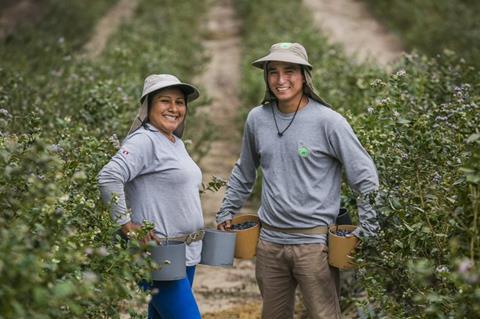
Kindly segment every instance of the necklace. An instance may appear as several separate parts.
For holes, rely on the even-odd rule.
[[[302,100],[304,95],[303,96],[303,92],[302,95],[300,99],[294,114],[292,118],[286,128],[282,131],[280,131],[276,120],[274,108],[273,105],[271,108],[274,121],[277,131],[277,135],[281,138],[286,131],[292,124],[295,118],[300,106]],[[277,105],[278,107],[278,104]]]

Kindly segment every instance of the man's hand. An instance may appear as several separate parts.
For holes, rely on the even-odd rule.
[[[232,228],[231,220],[228,220],[224,222],[217,225],[217,228],[218,230],[227,231],[231,230]]]

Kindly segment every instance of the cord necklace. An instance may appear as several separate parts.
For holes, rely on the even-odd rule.
[[[277,131],[277,135],[280,137],[282,137],[285,132],[292,124],[295,118],[300,106],[302,100],[304,95],[302,91],[302,95],[298,103],[297,107],[293,116],[286,128],[282,131],[280,131],[277,123],[274,109],[273,104],[271,108],[273,117]],[[277,108],[278,106],[278,101],[277,103]]]

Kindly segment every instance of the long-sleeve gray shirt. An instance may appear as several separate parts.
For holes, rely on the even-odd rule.
[[[372,235],[378,228],[375,212],[364,196],[378,189],[378,177],[373,161],[362,146],[348,123],[341,115],[309,98],[308,104],[297,113],[295,120],[282,137],[278,137],[271,109],[273,106],[280,131],[286,127],[294,114],[282,114],[274,103],[256,107],[250,111],[246,121],[240,158],[235,165],[228,182],[227,191],[217,218],[218,224],[229,219],[241,208],[251,192],[256,178],[256,169],[260,166],[263,172],[261,202],[258,214],[260,219],[267,224],[281,228],[306,228],[334,223],[339,211],[342,167],[345,171],[348,183],[353,190],[360,195],[357,201],[361,227],[356,230],[355,235]],[[325,243],[326,235],[311,235],[289,234],[261,229],[261,239],[280,244]]]
[[[119,197],[113,203],[111,210],[112,217],[118,224],[122,225],[131,221],[138,224],[148,221],[153,223],[157,234],[162,237],[173,237],[182,236],[196,231],[204,227],[203,218],[199,194],[202,180],[201,171],[188,154],[181,139],[177,138],[175,142],[171,141],[151,125],[147,124],[146,128],[142,127],[127,137],[119,151],[99,173],[98,179],[103,201],[110,205],[113,195]],[[200,261],[201,241],[197,241],[187,246],[186,257],[188,266],[196,264]]]

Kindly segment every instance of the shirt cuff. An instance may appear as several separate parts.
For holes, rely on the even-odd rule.
[[[376,195],[371,193],[369,194],[364,194],[358,197],[357,200],[358,213],[360,221],[360,225],[352,232],[353,235],[359,238],[376,236],[380,228],[377,218],[377,214],[371,203],[373,199],[370,197]]]
[[[221,211],[216,214],[216,221],[217,225],[222,223],[228,220],[232,220],[234,215],[232,212],[226,211]]]

